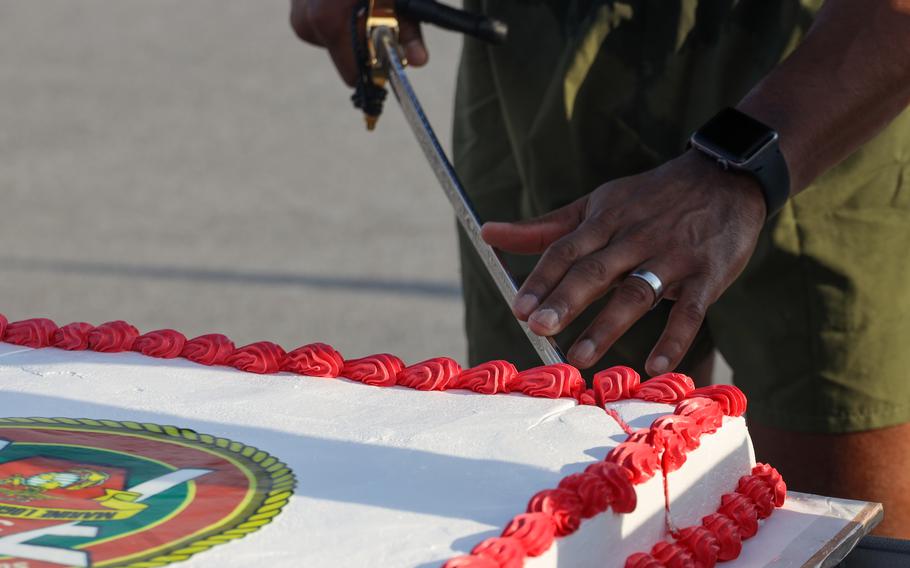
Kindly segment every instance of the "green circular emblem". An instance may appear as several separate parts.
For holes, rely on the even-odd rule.
[[[104,420],[57,418],[0,418],[0,567],[19,568],[73,566],[153,568],[180,561],[260,529],[278,515],[295,490],[294,473],[282,462],[265,452],[242,443],[171,426]]]

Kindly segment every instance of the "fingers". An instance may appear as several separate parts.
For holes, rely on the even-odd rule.
[[[513,223],[495,222],[485,223],[482,228],[481,235],[485,242],[494,247],[507,252],[522,254],[537,254],[543,252],[555,241],[567,235],[577,228],[582,222],[585,209],[586,197],[573,203],[537,218]]]
[[[309,8],[309,3],[304,0],[292,0],[289,20],[291,27],[295,33],[302,41],[316,45],[323,46],[315,31],[311,23],[311,18],[308,17]]]
[[[353,48],[352,39],[349,32],[333,38],[332,43],[327,46],[334,64],[343,81],[351,88],[355,85],[359,75],[359,68],[353,52]]]
[[[354,57],[351,33],[351,20],[356,0],[342,0],[333,2],[300,0],[292,0],[291,5],[290,20],[291,26],[301,40],[328,49],[334,64],[344,82],[350,86],[354,85],[358,76],[358,67]]]
[[[560,332],[585,309],[594,301],[605,294],[621,277],[639,265],[643,260],[637,250],[631,247],[620,245],[599,250],[584,257],[574,263],[528,319],[531,330],[540,335],[550,336]],[[525,285],[529,290],[533,290],[536,282]]]
[[[538,309],[546,300],[567,274],[578,262],[582,263],[580,271],[588,271],[588,280],[599,276],[610,280],[598,282],[605,290],[611,284],[616,272],[616,264],[623,265],[630,261],[626,258],[630,252],[622,247],[615,247],[607,254],[616,254],[620,257],[616,260],[598,257],[601,262],[596,262],[592,259],[583,261],[588,255],[607,246],[612,235],[612,226],[593,220],[587,220],[574,231],[554,242],[546,250],[529,277],[525,281],[519,290],[513,310],[519,319],[528,319],[533,331],[541,335],[552,335],[562,328],[569,318],[565,317],[568,305],[556,304],[549,306],[556,309]]]
[[[710,303],[710,297],[707,285],[694,281],[683,287],[679,298],[674,305],[670,313],[666,327],[646,363],[646,371],[652,376],[670,371],[678,365],[692,344],[705,318],[707,308]]]
[[[578,339],[569,351],[569,360],[578,367],[585,369],[596,363],[625,332],[654,306],[655,298],[654,291],[648,283],[641,279],[627,276],[616,288],[604,308]],[[650,265],[646,263],[639,268],[653,272],[666,284],[677,282],[686,274],[670,265]],[[690,345],[702,322],[699,321],[689,341]],[[683,290],[680,297],[680,302],[687,292]],[[686,343],[685,348],[679,356],[680,360],[687,347]]]
[[[417,67],[422,67],[428,62],[429,56],[422,35],[422,31],[420,25],[414,22],[407,20],[400,21],[399,40],[400,44],[404,47],[406,57],[410,66]]]

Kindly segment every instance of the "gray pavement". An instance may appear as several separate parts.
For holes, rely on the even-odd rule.
[[[287,25],[288,1],[193,0],[185,1],[44,0],[40,2],[0,1],[0,311],[15,319],[43,314],[61,322],[127,319],[145,331],[170,325],[189,334],[223,330],[240,343],[269,338],[289,347],[316,340],[334,343],[347,357],[389,350],[410,361],[437,355],[464,357],[454,224],[447,204],[394,102],[390,104],[377,133],[367,134],[324,53],[298,43]],[[448,140],[459,38],[430,30],[431,68],[413,72],[415,84],[444,140]]]

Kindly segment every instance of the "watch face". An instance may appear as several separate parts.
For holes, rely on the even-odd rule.
[[[775,132],[767,126],[743,113],[731,108],[727,108],[721,111],[696,132],[693,138],[697,143],[726,160],[735,163],[745,163],[759,150],[774,138]]]

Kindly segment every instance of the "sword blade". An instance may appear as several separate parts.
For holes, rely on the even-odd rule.
[[[402,64],[392,32],[386,28],[377,28],[372,39],[379,54],[388,68],[389,82],[406,118],[424,153],[455,212],[457,218],[496,284],[505,302],[511,307],[518,289],[514,280],[494,250],[480,236],[481,224],[473,206],[425,114]],[[533,333],[525,322],[517,321],[537,353],[545,364],[565,363],[566,359],[552,338],[541,337]]]

